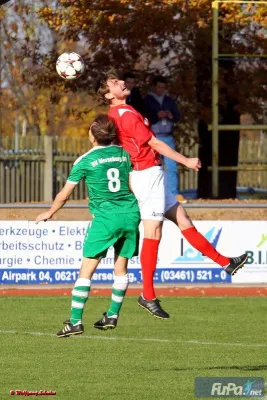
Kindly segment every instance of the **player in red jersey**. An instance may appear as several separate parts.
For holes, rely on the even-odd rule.
[[[168,187],[161,164],[159,153],[198,172],[202,162],[197,158],[188,158],[177,152],[155,137],[149,126],[149,122],[133,108],[125,103],[130,91],[125,86],[124,81],[120,80],[114,74],[107,74],[99,81],[97,92],[102,101],[110,105],[109,115],[115,122],[119,130],[119,139],[123,147],[130,155],[133,168],[131,175],[131,186],[139,204],[144,230],[144,239],[140,257],[142,269],[143,285],[143,291],[138,300],[138,304],[147,310],[153,315],[159,318],[169,318],[169,314],[163,310],[155,294],[153,283],[153,278],[156,267],[159,243],[161,238],[163,221],[164,217],[175,223],[180,229],[183,235],[194,248],[221,266],[229,274],[233,275],[243,266],[247,259],[247,254],[232,258],[221,255],[206,239],[202,234],[198,232],[181,204],[177,200]]]

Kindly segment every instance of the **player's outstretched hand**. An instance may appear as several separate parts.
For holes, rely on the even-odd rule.
[[[188,161],[186,166],[191,169],[197,170],[198,172],[201,167],[201,160],[200,162],[199,158],[188,158]]]
[[[37,224],[42,221],[46,221],[50,219],[52,216],[50,212],[48,212],[50,211],[39,214],[36,218],[35,223]]]

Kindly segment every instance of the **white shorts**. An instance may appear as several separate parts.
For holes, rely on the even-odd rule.
[[[155,166],[144,170],[131,172],[131,186],[134,194],[138,201],[141,215],[141,219],[163,221],[164,219],[165,212],[178,203],[176,198],[167,185],[165,174],[161,166]]]

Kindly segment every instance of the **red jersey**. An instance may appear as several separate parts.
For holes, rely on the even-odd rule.
[[[129,153],[134,170],[143,170],[161,164],[161,160],[159,154],[150,147],[148,143],[153,135],[153,133],[149,128],[149,121],[145,118],[132,107],[126,104],[124,105],[110,107],[109,113],[109,117],[113,119],[117,126],[119,131],[119,139],[123,148]]]

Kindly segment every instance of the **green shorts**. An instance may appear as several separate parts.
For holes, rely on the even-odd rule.
[[[114,246],[115,254],[116,254],[129,259],[134,256],[138,255],[139,245],[139,230],[140,216],[139,212],[131,212],[133,213],[123,214],[115,213],[96,216],[89,225],[85,237],[83,247],[83,256],[87,258],[94,258],[105,257],[110,246]]]

